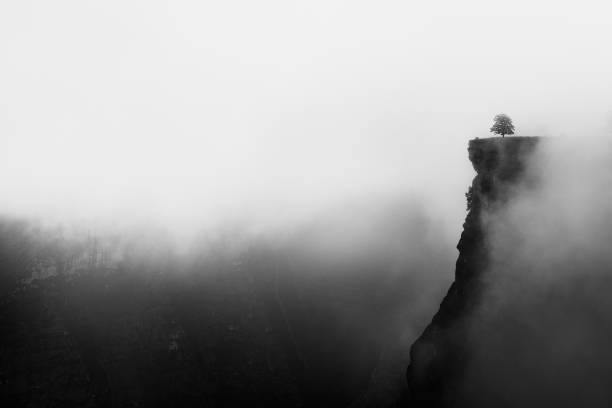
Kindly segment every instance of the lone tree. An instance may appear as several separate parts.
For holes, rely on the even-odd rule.
[[[495,116],[493,125],[490,129],[491,132],[502,135],[502,139],[506,135],[514,135],[514,126],[511,119],[508,115],[502,113]]]

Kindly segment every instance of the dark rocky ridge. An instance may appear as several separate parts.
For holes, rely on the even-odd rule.
[[[502,206],[510,199],[519,185],[538,183],[528,169],[528,163],[541,139],[536,137],[508,137],[504,138],[476,139],[469,142],[469,158],[477,173],[467,194],[469,211],[464,224],[464,229],[457,247],[459,254],[456,264],[455,279],[432,321],[411,348],[411,362],[406,374],[409,386],[409,405],[419,407],[445,407],[461,405],[457,398],[457,384],[470,357],[467,347],[468,318],[478,305],[482,292],[482,280],[488,264],[487,235],[485,221],[482,216],[488,210]]]

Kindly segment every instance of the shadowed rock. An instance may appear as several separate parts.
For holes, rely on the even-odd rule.
[[[488,263],[487,235],[482,216],[486,210],[504,205],[512,196],[519,184],[528,184],[537,182],[527,170],[528,159],[534,152],[541,139],[536,137],[509,137],[471,140],[468,147],[469,157],[477,174],[467,194],[469,211],[466,217],[462,234],[457,247],[459,254],[456,264],[455,280],[452,284],[438,311],[429,325],[411,348],[411,362],[407,371],[410,406],[423,407],[447,407],[456,405],[457,392],[456,387],[469,356],[466,339],[468,319],[479,303],[482,292],[482,279]]]

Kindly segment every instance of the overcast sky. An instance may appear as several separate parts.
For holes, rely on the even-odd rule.
[[[5,0],[0,5],[0,213],[90,217],[116,215],[143,215],[185,226],[227,218],[292,219],[345,199],[380,194],[408,194],[425,201],[433,213],[459,230],[465,206],[463,194],[474,175],[465,153],[468,139],[487,136],[494,115],[503,111],[513,118],[518,134],[578,137],[609,131],[612,107],[612,27],[605,3],[545,1],[379,2],[339,1],[161,1]]]

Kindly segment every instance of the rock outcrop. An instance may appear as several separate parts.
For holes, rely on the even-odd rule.
[[[467,194],[468,212],[457,248],[459,252],[456,267],[455,279],[435,316],[429,325],[411,348],[411,362],[407,372],[410,407],[447,407],[461,405],[457,400],[457,384],[470,357],[466,338],[470,316],[480,302],[483,287],[482,280],[488,265],[487,231],[483,215],[493,209],[502,206],[513,196],[517,186],[537,182],[528,170],[529,158],[535,151],[540,139],[536,137],[509,137],[505,138],[476,139],[469,142],[469,158],[477,174]]]

